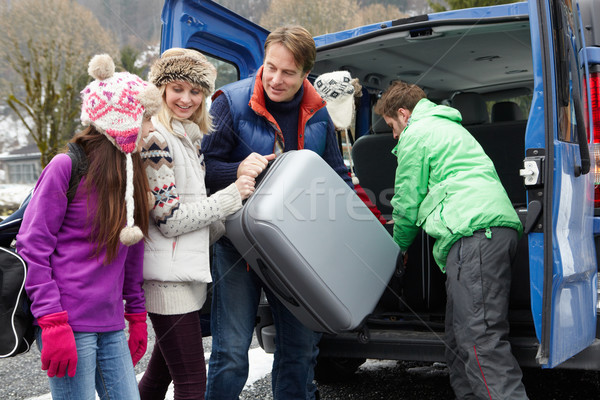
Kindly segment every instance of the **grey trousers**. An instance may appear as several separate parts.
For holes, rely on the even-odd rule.
[[[446,274],[447,303],[445,324],[446,360],[450,373],[450,383],[458,399],[509,399],[514,400],[527,399],[520,367],[512,354],[508,336],[509,331],[508,310],[511,279],[511,262],[516,252],[518,235],[515,230],[508,228],[491,228],[486,234],[485,230],[476,231],[472,237],[463,237],[452,246],[447,259]]]

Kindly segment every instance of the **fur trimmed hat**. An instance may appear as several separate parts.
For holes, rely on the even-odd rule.
[[[347,129],[350,127],[354,113],[354,97],[363,94],[356,89],[360,90],[360,86],[357,79],[353,79],[348,71],[332,71],[334,72],[325,73],[317,77],[314,84],[316,90],[327,103],[327,109],[337,129]]]
[[[165,51],[158,60],[157,59],[151,68],[149,76],[149,81],[159,87],[175,81],[183,81],[202,88],[205,97],[209,97],[215,90],[215,82],[217,74],[216,68],[207,59],[203,54],[196,50],[179,48],[173,48]]]
[[[122,229],[120,239],[122,243],[129,246],[136,243],[144,237],[141,230],[134,225],[133,176],[133,168],[131,153],[135,152],[142,135],[142,124],[145,116],[151,116],[158,112],[162,104],[160,92],[155,86],[144,81],[136,75],[125,72],[115,73],[115,63],[108,54],[101,54],[93,57],[88,65],[88,73],[95,79],[81,91],[82,103],[81,122],[84,126],[91,125],[108,138],[119,150],[125,154],[126,162],[126,188],[125,195],[127,219],[127,226]]]

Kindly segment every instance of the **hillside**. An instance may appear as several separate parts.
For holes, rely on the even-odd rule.
[[[101,24],[113,32],[120,48],[126,45],[131,46],[139,50],[143,50],[150,45],[155,45],[159,43],[161,30],[160,17],[164,0],[105,0],[101,1],[95,0],[77,0],[78,3],[90,9],[99,20]]]

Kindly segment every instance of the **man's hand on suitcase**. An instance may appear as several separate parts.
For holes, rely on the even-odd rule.
[[[237,174],[238,179],[241,175],[246,175],[252,178],[256,178],[267,166],[268,162],[275,159],[275,154],[271,154],[264,156],[257,153],[253,152],[240,163],[238,167]]]

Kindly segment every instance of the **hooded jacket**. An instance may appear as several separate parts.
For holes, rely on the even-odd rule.
[[[394,239],[404,251],[414,240],[420,226],[436,240],[433,250],[434,257],[441,270],[445,272],[445,263],[450,248],[459,238],[472,235],[474,231],[495,227],[513,228],[522,234],[522,225],[500,181],[493,164],[480,145],[461,124],[461,115],[457,110],[422,99],[413,110],[407,126],[401,134],[397,146],[391,151],[397,156],[398,164],[396,174],[394,195],[392,199],[394,226]]]

